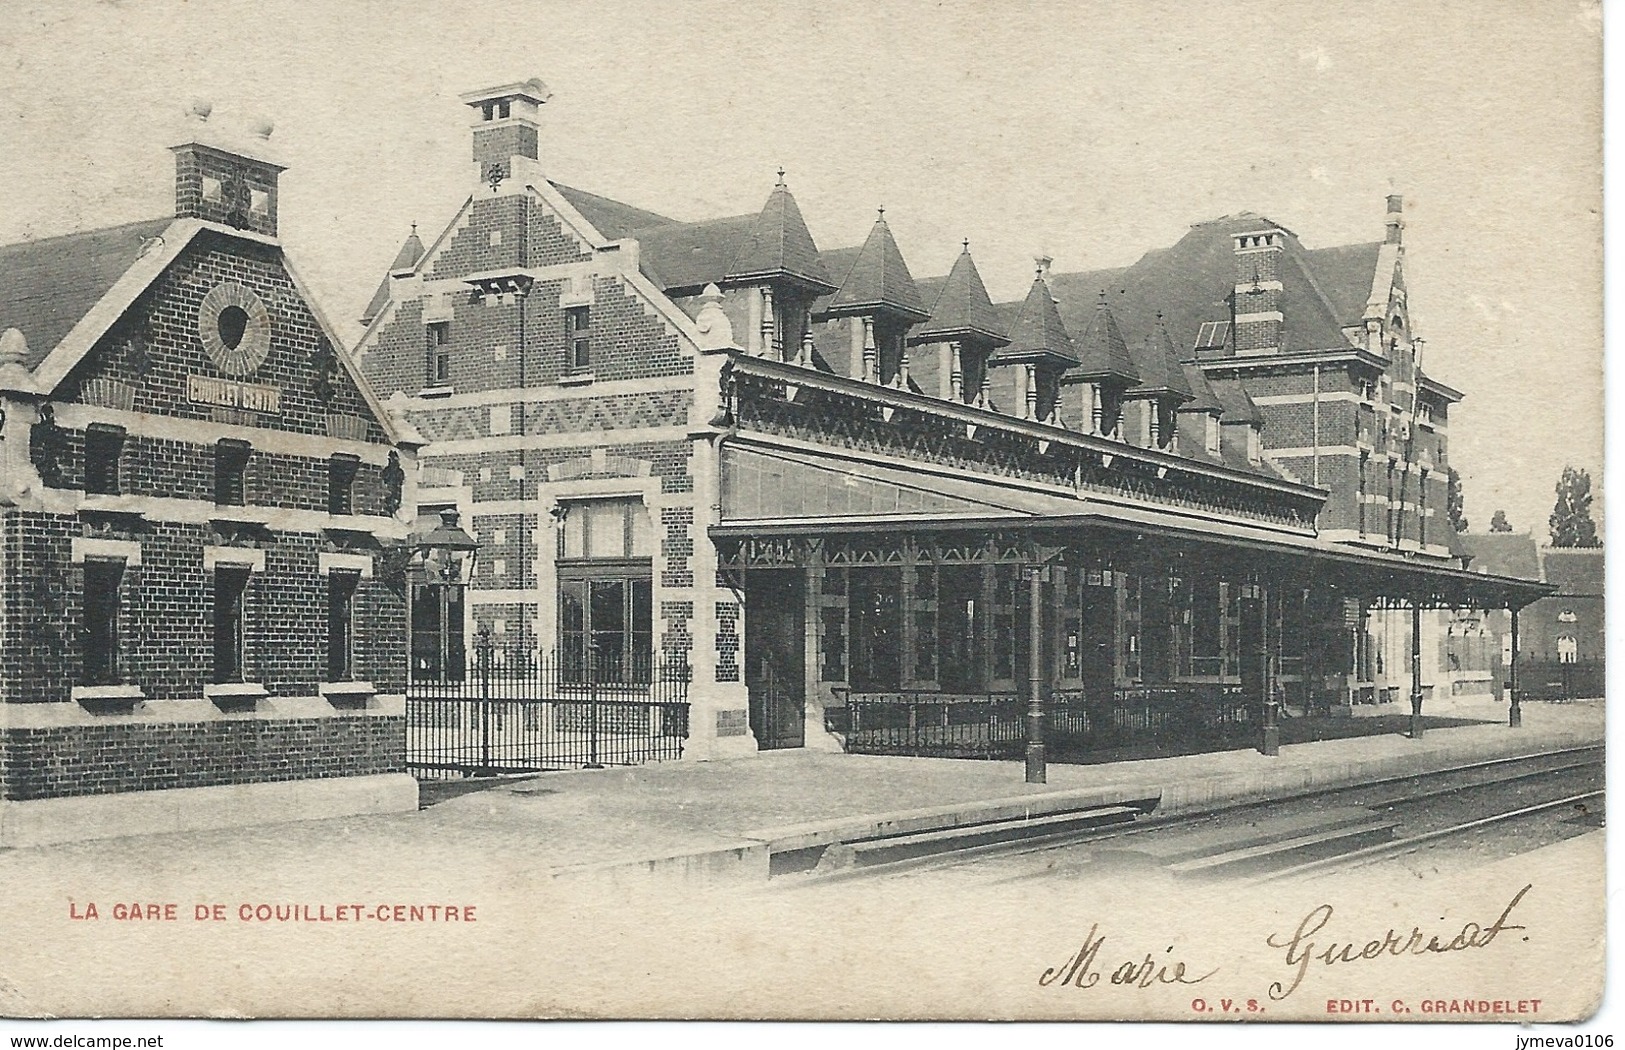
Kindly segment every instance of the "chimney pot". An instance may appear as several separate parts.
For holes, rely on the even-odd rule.
[[[201,123],[207,121],[212,112],[212,104],[209,100],[201,98],[194,98],[189,104],[187,116]]]
[[[274,126],[270,120],[264,118],[260,118],[255,120],[251,128],[253,135],[262,140],[268,140],[273,132]]]

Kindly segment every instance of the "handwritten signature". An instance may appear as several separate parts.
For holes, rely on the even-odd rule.
[[[1142,959],[1129,958],[1109,970],[1109,985],[1148,988],[1155,984],[1197,984],[1216,973],[1216,968],[1198,976],[1189,975],[1185,962],[1172,956],[1173,946],[1168,946],[1160,958],[1147,951]],[[1060,966],[1045,969],[1038,979],[1039,986],[1055,985],[1082,988],[1094,988],[1107,972],[1099,958],[1106,939],[1098,930],[1098,923],[1092,925],[1081,947]]]
[[[1296,969],[1289,982],[1277,981],[1270,985],[1268,995],[1274,1001],[1284,1000],[1299,987],[1313,962],[1321,962],[1328,966],[1384,957],[1421,956],[1487,948],[1504,932],[1525,930],[1524,926],[1509,923],[1512,912],[1533,887],[1528,883],[1516,893],[1494,922],[1486,926],[1470,920],[1453,933],[1426,933],[1417,925],[1405,934],[1391,928],[1380,936],[1367,940],[1355,936],[1346,940],[1315,939],[1332,921],[1335,909],[1329,904],[1322,904],[1309,911],[1291,934],[1270,934],[1266,940],[1271,947],[1285,950],[1285,964]]]

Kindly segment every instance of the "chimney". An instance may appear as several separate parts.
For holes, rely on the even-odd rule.
[[[1403,208],[1403,199],[1401,195],[1394,194],[1387,197],[1386,232],[1386,244],[1402,245],[1402,233],[1404,225]]]
[[[1280,272],[1284,246],[1284,232],[1277,228],[1232,235],[1235,278],[1233,305],[1234,346],[1237,357],[1277,353],[1281,350],[1283,325]]]
[[[275,160],[268,145],[273,128],[269,120],[255,120],[246,140],[222,134],[208,122],[213,110],[210,103],[200,99],[191,104],[188,115],[191,126],[185,140],[171,148],[176,158],[176,218],[196,218],[272,237],[277,235],[278,177],[286,167]]]
[[[460,96],[462,102],[470,108],[473,132],[472,155],[478,166],[481,182],[494,182],[514,177],[516,163],[535,162],[539,156],[539,109],[552,96],[545,84],[536,77],[525,81],[469,92]]]

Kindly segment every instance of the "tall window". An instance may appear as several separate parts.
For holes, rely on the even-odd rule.
[[[590,308],[585,306],[565,308],[565,319],[567,350],[567,369],[572,372],[583,372],[591,368],[591,353]]]
[[[354,654],[353,609],[359,574],[352,572],[332,572],[328,577],[327,612],[328,633],[327,640],[327,682],[351,681],[354,677]]]
[[[980,566],[944,566],[938,572],[939,680],[944,691],[973,691],[985,688],[986,680],[983,652],[988,631],[988,614],[983,587],[983,574]]]
[[[451,347],[449,322],[432,322],[427,327],[427,382],[433,385],[447,384],[450,380],[450,355]]]
[[[244,505],[246,501],[245,475],[251,447],[246,441],[222,438],[216,445],[214,471],[214,499],[216,504],[221,506]]]
[[[87,560],[84,564],[84,612],[82,642],[84,685],[118,684],[120,672],[120,594],[124,563],[116,560]]]
[[[91,424],[85,434],[85,491],[90,494],[116,495],[120,493],[120,462],[125,436],[125,428],[104,424]]]
[[[590,670],[594,682],[647,682],[651,677],[653,653],[651,561],[655,539],[647,512],[640,499],[597,499],[564,504],[558,537],[559,615],[561,671],[566,681],[585,681]]]
[[[348,515],[353,513],[353,494],[354,480],[359,468],[359,457],[347,454],[335,454],[328,460],[328,514],[333,515]]]
[[[245,595],[249,578],[249,571],[243,567],[217,565],[215,571],[213,601],[213,638],[214,660],[213,677],[216,684],[244,681],[246,645]]]

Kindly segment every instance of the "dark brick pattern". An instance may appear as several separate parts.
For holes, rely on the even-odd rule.
[[[661,649],[668,659],[679,658],[690,663],[694,641],[691,631],[691,623],[694,613],[694,603],[690,601],[661,601],[659,605],[659,615],[666,625],[661,642]]]
[[[717,656],[715,678],[716,682],[736,682],[740,680],[740,660],[741,640],[739,626],[740,605],[736,602],[719,601],[715,604],[717,624],[715,643]]]
[[[659,583],[662,587],[685,588],[694,586],[694,576],[690,561],[694,553],[694,542],[692,531],[695,516],[693,508],[682,507],[678,508],[662,508],[659,513],[661,533],[661,552],[666,561]]]
[[[125,438],[119,466],[119,492],[124,495],[212,501],[215,446],[134,435]],[[328,460],[320,457],[280,454],[257,450],[251,452],[245,475],[245,500],[249,505],[326,512]],[[84,487],[85,469],[84,431],[36,427],[31,444],[34,463],[51,487],[77,489]],[[367,515],[386,515],[384,466],[365,462],[356,467],[352,488],[352,513]]]
[[[204,350],[198,331],[198,310],[205,296],[218,284],[229,280],[252,290],[262,299],[271,317],[270,351],[262,366],[246,381],[280,388],[282,409],[279,414],[249,413],[254,426],[326,436],[329,412],[368,418],[367,441],[382,442],[386,438],[351,379],[341,371],[322,382],[316,356],[328,345],[313,314],[282,266],[276,247],[245,243],[206,231],[163,273],[75,369],[57,395],[62,399],[82,401],[85,381],[100,378],[133,385],[136,412],[200,420],[216,419],[216,409],[187,400],[188,375],[232,379],[219,371]]]
[[[336,715],[331,717],[270,720],[246,717],[199,721],[131,722],[0,731],[0,750],[5,768],[4,798],[16,801],[125,792],[399,773],[404,772],[405,726],[402,716]]]
[[[121,593],[122,677],[154,699],[198,698],[212,678],[212,574],[203,568],[203,546],[225,543],[209,526],[152,521],[138,528],[101,529],[95,534],[141,543],[142,565],[126,568]],[[71,540],[90,531],[77,517],[12,511],[3,517],[8,579],[16,583],[4,588],[4,622],[0,624],[0,672],[8,699],[15,702],[62,701],[82,677],[83,567],[70,563]],[[264,685],[272,695],[310,696],[325,677],[327,580],[318,575],[318,555],[334,543],[309,534],[272,533],[266,542],[266,570],[251,575],[247,597],[246,678]],[[359,582],[354,608],[356,676],[389,693],[404,689],[405,600],[403,591],[380,572]]]
[[[480,163],[482,173],[491,162],[502,163],[506,172],[512,157],[517,155],[534,159],[538,158],[538,130],[534,125],[510,123],[498,127],[476,128],[472,137],[472,158]]]
[[[176,217],[197,218],[233,226],[234,212],[250,231],[271,236],[277,234],[277,173],[275,167],[238,156],[225,156],[210,150],[187,146],[176,153]],[[248,202],[234,200],[232,190],[238,180],[251,189],[260,190],[268,195],[266,212],[258,213],[248,210]],[[204,199],[204,176],[221,180],[223,192],[219,200]]]

